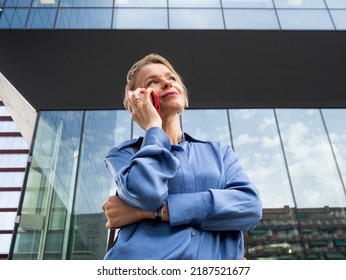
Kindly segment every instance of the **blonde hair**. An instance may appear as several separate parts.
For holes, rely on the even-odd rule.
[[[153,53],[146,56],[140,60],[133,64],[133,65],[128,72],[126,77],[127,81],[125,88],[125,93],[129,90],[134,90],[135,84],[135,80],[140,70],[144,67],[151,64],[161,64],[167,67],[176,77],[178,83],[182,86],[185,101],[184,108],[188,107],[188,92],[182,80],[182,77],[176,72],[174,68],[168,60],[157,54]],[[127,108],[126,96],[125,94],[124,103],[125,108]]]

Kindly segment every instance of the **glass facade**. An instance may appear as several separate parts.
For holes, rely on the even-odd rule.
[[[112,191],[112,183],[104,167],[103,158],[108,149],[119,136],[118,130],[124,128],[124,125],[118,125],[119,114],[115,112],[101,111],[63,111],[61,112],[41,112],[39,119],[32,156],[32,160],[26,183],[26,190],[22,210],[20,225],[17,235],[14,259],[98,259],[104,252],[104,248],[107,237],[107,232],[104,228],[105,220],[100,207],[104,200]]]
[[[219,30],[238,29],[283,30],[346,30],[346,0],[256,0],[252,1],[230,0],[206,0],[202,1],[194,0],[187,1],[183,0],[103,0],[94,1],[88,0],[0,0],[0,29],[143,29],[215,29]]]
[[[346,259],[346,193],[345,189],[346,167],[346,109],[223,109],[207,110],[187,109],[181,119],[183,130],[198,139],[222,141],[232,146],[249,176],[260,190],[263,202],[263,218],[256,228],[246,234],[246,259]],[[132,137],[137,137],[144,134],[139,127],[131,123],[127,111],[122,110],[99,111],[44,111],[40,112],[32,153],[32,159],[25,186],[26,190],[23,202],[21,218],[15,241],[13,259],[101,259],[105,253],[108,233],[105,227],[105,218],[100,206],[107,197],[115,192],[115,186],[104,164],[104,158],[110,148]]]

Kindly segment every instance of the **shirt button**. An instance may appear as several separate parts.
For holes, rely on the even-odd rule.
[[[194,230],[192,230],[191,233],[192,236],[195,236],[196,234]]]

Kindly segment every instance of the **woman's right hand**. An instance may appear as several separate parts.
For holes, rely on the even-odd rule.
[[[146,131],[150,128],[155,126],[162,127],[162,120],[160,116],[154,107],[151,103],[150,98],[150,94],[153,89],[151,88],[137,88],[136,90],[128,92],[128,96],[126,100],[132,107],[131,117],[140,127]]]

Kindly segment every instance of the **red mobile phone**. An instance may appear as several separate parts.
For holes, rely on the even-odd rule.
[[[156,92],[152,91],[150,94],[150,100],[157,112],[160,114],[160,108],[158,94]],[[130,104],[128,102],[128,106],[127,108],[130,113],[132,112],[132,108]],[[143,99],[144,97],[144,93],[140,93],[139,98]],[[129,95],[129,91],[125,94]]]
[[[153,105],[158,113],[159,115],[160,113],[160,107],[158,95],[155,91],[152,91],[150,94],[150,98]]]

